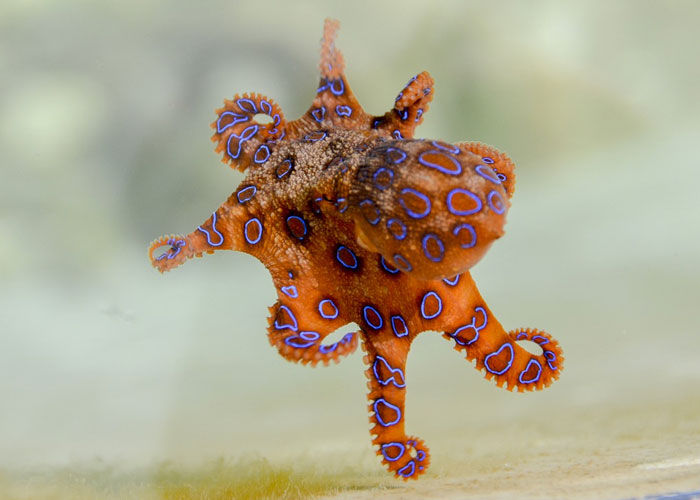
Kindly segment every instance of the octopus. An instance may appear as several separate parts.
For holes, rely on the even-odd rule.
[[[364,112],[346,80],[344,58],[334,44],[339,22],[326,19],[321,45],[320,82],[309,110],[297,120],[287,122],[277,102],[256,92],[236,95],[216,111],[212,139],[224,162],[247,174],[233,194],[190,234],[164,236],[153,241],[148,251],[151,264],[161,272],[169,271],[193,257],[220,250],[237,250],[257,257],[270,272],[279,300],[269,309],[268,340],[284,359],[306,365],[329,364],[353,353],[361,340],[366,368],[372,442],[384,466],[398,478],[415,479],[427,471],[431,457],[423,440],[405,433],[406,361],[413,340],[424,331],[437,331],[498,386],[521,392],[544,389],[559,377],[564,359],[557,341],[544,331],[528,328],[505,331],[480,294],[469,271],[504,232],[505,219],[515,187],[514,164],[507,155],[479,142],[449,142],[414,138],[414,130],[423,120],[434,94],[434,82],[427,71],[415,75],[398,94],[391,110],[378,117]],[[359,329],[334,342],[324,343],[325,338],[350,322]]]

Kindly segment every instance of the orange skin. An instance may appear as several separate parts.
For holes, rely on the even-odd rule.
[[[244,251],[257,257],[270,270],[280,300],[270,309],[269,340],[286,359],[304,364],[330,363],[355,351],[360,336],[366,356],[372,441],[387,468],[398,477],[416,479],[427,470],[430,459],[428,449],[420,439],[404,434],[405,366],[411,343],[423,330],[439,331],[502,388],[521,391],[542,390],[560,375],[563,359],[558,343],[544,332],[528,329],[505,331],[487,307],[468,271],[502,233],[515,184],[513,163],[506,155],[479,143],[448,144],[437,141],[411,139],[433,96],[433,80],[427,72],[419,73],[400,93],[392,110],[379,118],[365,113],[353,95],[345,77],[343,57],[334,45],[337,21],[326,20],[322,44],[319,88],[310,110],[298,120],[287,122],[275,102],[258,94],[237,95],[218,111],[213,140],[226,163],[248,174],[237,190],[196,230],[184,236],[166,236],[153,241],[149,250],[150,262],[163,273],[192,257],[222,249]],[[361,327],[335,344],[322,344],[325,337],[351,321]],[[528,340],[541,346],[541,354],[531,354],[517,343]],[[268,114],[273,120],[263,125],[254,120],[256,114]]]

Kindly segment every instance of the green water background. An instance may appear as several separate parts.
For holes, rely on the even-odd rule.
[[[425,439],[433,452],[435,470],[450,474],[452,459],[467,463],[476,451],[524,446],[535,432],[543,449],[569,445],[562,436],[611,444],[625,439],[626,423],[641,415],[662,414],[668,428],[697,441],[700,435],[700,330],[699,326],[700,238],[700,3],[693,1],[554,2],[330,2],[142,1],[112,2],[11,0],[0,4],[0,401],[0,467],[56,466],[97,461],[137,467],[165,460],[187,463],[251,454],[279,460],[301,457],[375,463],[369,445],[364,370],[359,353],[333,367],[312,369],[285,362],[266,341],[266,317],[276,295],[266,269],[250,256],[222,251],[162,276],[147,263],[146,246],[157,235],[191,231],[236,188],[243,176],[220,163],[209,139],[213,109],[237,92],[258,91],[276,99],[290,120],[304,113],[313,98],[318,77],[318,42],[325,16],[341,19],[338,47],[345,53],[349,83],[367,112],[382,114],[411,75],[426,69],[436,78],[435,98],[416,136],[454,141],[479,140],[507,151],[517,164],[517,188],[504,236],[473,271],[476,283],[505,328],[532,326],[551,332],[565,348],[566,368],[560,380],[540,394],[513,395],[488,383],[437,334],[424,334],[414,343],[408,366],[407,431]]]

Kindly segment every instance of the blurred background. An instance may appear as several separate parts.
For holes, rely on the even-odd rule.
[[[159,234],[190,232],[233,192],[243,176],[220,163],[209,138],[215,109],[237,92],[257,91],[277,100],[290,120],[304,113],[314,96],[323,19],[330,16],[342,21],[337,46],[344,52],[349,80],[364,109],[375,114],[386,112],[409,77],[428,69],[436,81],[436,96],[417,135],[450,141],[479,140],[509,153],[517,165],[518,184],[505,235],[472,272],[480,290],[505,328],[536,327],[552,333],[565,349],[566,367],[561,379],[541,394],[511,394],[486,381],[438,334],[424,334],[414,343],[408,367],[407,431],[426,440],[433,453],[433,468],[422,484],[478,490],[486,478],[518,488],[542,473],[589,482],[581,487],[628,495],[700,486],[700,263],[700,5],[697,1],[487,2],[370,2],[136,1],[114,2],[4,0],[0,7],[0,470],[99,463],[136,468],[166,461],[191,465],[220,457],[260,456],[272,461],[306,459],[384,477],[370,446],[362,356],[358,353],[336,366],[313,369],[285,362],[266,341],[267,310],[276,295],[265,267],[249,255],[219,252],[162,276],[150,267],[145,248]]]

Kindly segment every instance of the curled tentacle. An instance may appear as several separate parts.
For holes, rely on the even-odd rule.
[[[355,220],[358,242],[368,249],[381,253],[383,257],[404,272],[421,279],[434,279],[454,276],[467,270],[483,256],[493,242],[504,233],[505,218],[509,202],[503,187],[491,168],[481,162],[481,158],[456,146],[437,141],[419,140],[390,141],[369,151],[350,189],[349,208]]]
[[[494,379],[499,387],[505,386],[510,392],[516,387],[519,392],[540,390],[548,386],[558,378],[563,367],[562,351],[557,342],[546,332],[530,329],[511,330],[507,334],[485,305],[476,305],[464,321],[455,328],[445,333],[444,337],[455,341],[455,350],[466,351],[466,358],[470,361],[475,360],[477,369],[484,370],[486,379]],[[536,342],[542,350],[542,354],[532,354],[517,343],[522,341]]]
[[[503,185],[510,199],[514,193],[515,187],[515,165],[509,157],[495,148],[478,142],[460,142],[455,145],[459,147],[471,152],[476,155],[480,156],[485,164],[492,168],[496,176]]]
[[[224,107],[216,110],[218,117],[211,125],[215,132],[212,137],[212,141],[217,143],[215,151],[222,154],[222,161],[242,171],[251,166],[264,163],[269,158],[274,143],[285,136],[285,121],[280,107],[271,99],[259,94],[245,94],[234,96],[233,100],[224,100]],[[268,116],[273,120],[266,124],[257,123],[253,118],[259,114]]]
[[[191,241],[188,246],[188,236],[180,235],[167,235],[156,239],[150,244],[148,251],[148,255],[152,265],[162,273],[170,270],[180,265],[190,258],[197,254],[191,250]]]
[[[286,296],[285,304],[281,301],[269,309],[271,314],[268,320],[268,339],[271,345],[277,348],[280,354],[287,360],[315,366],[320,362],[327,366],[330,361],[337,363],[340,359],[354,352],[357,346],[357,333],[347,333],[340,341],[330,344],[323,344],[323,339],[346,322],[338,317],[338,308],[331,299],[324,299],[318,300],[317,311],[308,311],[302,303],[298,305],[292,300],[298,297],[299,291],[295,285],[281,286],[282,293]]]
[[[370,342],[365,342],[362,347],[367,353],[364,360],[368,367],[365,373],[368,379],[368,394],[372,441],[378,447],[376,454],[382,457],[382,462],[397,478],[408,479],[416,479],[427,470],[430,462],[429,450],[422,440],[415,437],[406,437],[404,427],[404,415],[406,386],[405,373],[406,357],[408,353],[409,342],[404,342],[387,349],[381,349]],[[389,327],[383,324],[382,331],[389,331]],[[374,332],[373,335],[380,337],[383,332]]]
[[[428,72],[424,71],[411,78],[396,98],[394,108],[381,117],[375,117],[372,122],[373,128],[385,131],[396,139],[408,139],[413,138],[415,128],[423,122],[423,115],[427,112],[434,93],[434,81]]]

